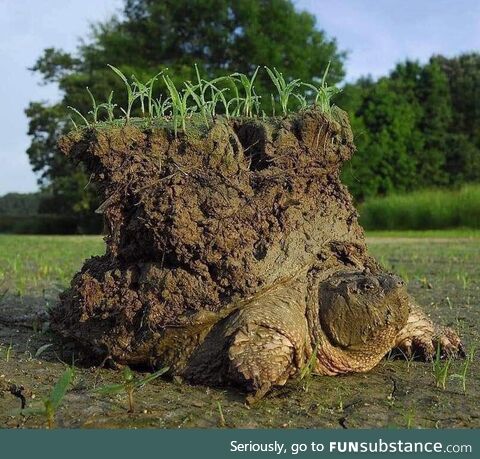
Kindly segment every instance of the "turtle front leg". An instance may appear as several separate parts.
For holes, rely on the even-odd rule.
[[[410,302],[410,313],[406,325],[399,333],[396,340],[395,348],[401,351],[402,354],[408,358],[415,357],[421,358],[427,361],[432,361],[439,348],[442,357],[451,356],[465,357],[464,346],[455,331],[450,328],[437,325],[422,311],[420,307],[412,302]]]
[[[230,343],[227,351],[228,357],[227,377],[233,382],[242,386],[255,394],[247,396],[247,403],[252,403],[263,397],[272,387],[282,385],[301,368],[305,360],[307,337],[307,324],[305,316],[305,308],[302,300],[305,296],[300,293],[301,288],[292,288],[288,289],[284,288],[264,294],[252,301],[245,307],[235,313],[229,320],[229,327]]]
[[[254,394],[247,397],[247,403],[251,404],[264,396],[272,387],[283,385],[296,370],[295,363],[295,346],[288,337],[274,329],[260,325],[250,324],[238,330],[233,337],[233,341],[228,350],[229,367],[227,376],[236,383],[243,385],[249,392],[253,390]]]

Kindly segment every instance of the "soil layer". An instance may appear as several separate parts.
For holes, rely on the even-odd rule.
[[[167,128],[107,127],[72,133],[61,140],[61,149],[73,159],[84,163],[105,198],[102,207],[108,230],[106,255],[89,260],[74,278],[70,289],[61,295],[61,302],[52,312],[52,328],[84,349],[83,355],[98,363],[108,359],[123,364],[157,365],[166,348],[177,343],[158,344],[165,336],[165,330],[198,324],[206,330],[240,302],[295,276],[314,272],[317,279],[347,268],[380,272],[376,262],[367,255],[363,233],[347,189],[340,183],[339,174],[342,163],[350,158],[354,150],[352,134],[345,114],[338,110],[335,121],[311,109],[283,119],[253,120],[229,120],[220,118],[207,129],[192,129],[186,134],[175,135]]]

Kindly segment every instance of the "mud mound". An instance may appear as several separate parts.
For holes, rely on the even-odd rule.
[[[348,192],[339,179],[340,167],[354,152],[351,129],[342,111],[333,121],[313,109],[283,119],[251,120],[218,118],[209,129],[195,131],[175,137],[171,129],[159,127],[141,128],[130,125],[122,127],[105,127],[74,132],[62,139],[60,146],[64,153],[85,164],[104,196],[102,207],[108,229],[106,254],[87,261],[52,313],[52,327],[62,335],[77,342],[92,357],[100,359],[108,357],[123,363],[149,363],[156,357],[156,345],[167,329],[215,321],[236,301],[247,298],[304,270],[321,270],[332,265],[376,268],[376,263],[367,256],[363,233],[357,222],[357,215]]]

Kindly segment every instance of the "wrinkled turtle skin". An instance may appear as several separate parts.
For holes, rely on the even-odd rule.
[[[435,326],[408,295],[403,281],[395,275],[384,273],[375,274],[365,271],[342,271],[317,284],[315,299],[316,308],[309,311],[306,289],[309,283],[294,279],[259,295],[240,305],[226,317],[209,327],[205,337],[194,348],[177,346],[166,352],[157,364],[169,364],[177,374],[194,383],[211,384],[233,383],[261,396],[273,387],[283,385],[288,379],[297,376],[315,352],[313,373],[320,375],[335,375],[356,372],[365,372],[375,367],[390,350],[397,349],[406,357],[416,356],[428,361],[432,359],[439,345],[443,355],[464,355],[463,346],[455,332],[449,328]],[[198,341],[190,338],[188,329],[172,330],[176,343]],[[199,336],[199,325],[191,325],[192,334]]]
[[[452,330],[434,325],[409,296],[401,279],[385,271],[370,255],[348,190],[340,183],[340,167],[354,153],[353,137],[345,114],[339,111],[334,120],[312,109],[289,117],[266,120],[216,120],[207,132],[177,136],[162,128],[143,129],[132,126],[77,131],[62,139],[59,147],[74,160],[83,162],[105,200],[100,209],[105,215],[107,253],[87,261],[51,313],[51,328],[68,341],[73,341],[86,359],[155,368],[169,366],[170,373],[191,382],[205,384],[234,384],[259,396],[297,376],[308,362],[315,374],[330,375],[368,371],[395,347],[404,355],[431,359],[439,346],[443,354],[463,354],[462,343]]]

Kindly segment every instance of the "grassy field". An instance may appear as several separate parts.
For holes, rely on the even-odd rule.
[[[480,229],[480,185],[466,185],[457,190],[442,189],[434,190],[423,190],[405,194],[374,198],[369,200],[360,206],[360,220],[364,228],[371,230],[426,230],[465,227],[466,228]]]
[[[369,373],[335,377],[315,377],[301,383],[294,381],[275,391],[250,409],[244,405],[244,394],[234,389],[212,389],[159,379],[141,389],[136,396],[136,414],[128,414],[125,395],[102,396],[92,390],[97,387],[118,382],[122,379],[118,371],[95,368],[77,368],[75,380],[56,416],[57,426],[64,427],[324,427],[340,428],[369,427],[480,427],[480,365],[477,357],[466,369],[465,391],[460,378],[453,376],[465,370],[465,361],[453,361],[445,379],[445,389],[437,386],[438,378],[431,363],[387,359]],[[17,414],[22,399],[9,393],[12,384],[23,387],[21,394],[25,397],[28,407],[34,405],[49,392],[64,370],[60,346],[48,331],[28,324],[12,323],[12,319],[48,308],[88,256],[102,253],[104,249],[101,237],[56,236],[0,236],[0,427],[39,427],[46,423],[41,416],[21,416]],[[409,290],[434,319],[459,330],[468,349],[475,348],[480,342],[479,327],[480,321],[480,240],[478,232],[446,231],[430,233],[369,233],[369,249],[385,267],[400,274],[408,283]]]
[[[20,297],[31,292],[43,292],[48,293],[62,290],[67,286],[73,275],[81,266],[84,259],[97,254],[101,254],[104,250],[104,244],[101,236],[38,236],[16,235],[0,235],[0,288],[4,283],[10,294],[14,293]]]
[[[379,238],[397,238],[434,239],[476,239],[480,238],[480,229],[460,228],[454,228],[456,229],[432,230],[370,230],[366,232],[367,237],[372,239]]]

